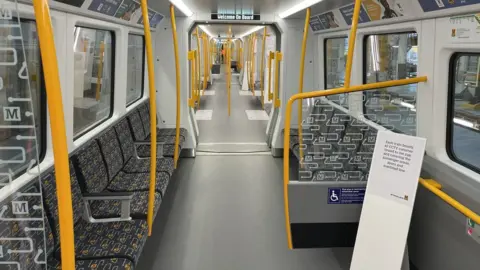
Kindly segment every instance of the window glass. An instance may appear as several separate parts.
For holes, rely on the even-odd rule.
[[[2,21],[3,26],[0,35],[0,46],[2,50],[0,57],[0,154],[0,182],[9,181],[10,174],[14,178],[23,173],[31,162],[37,160],[37,153],[40,159],[43,157],[45,146],[45,94],[43,86],[43,78],[40,53],[35,22],[22,20],[19,27],[5,27],[9,24],[18,25],[18,17],[8,21]],[[21,38],[6,38],[8,37],[23,37],[23,47]]]
[[[144,85],[144,62],[145,58],[144,43],[144,37],[139,35],[128,35],[128,43],[127,82],[127,97],[126,104],[128,105],[138,100],[142,97]]]
[[[325,89],[331,89],[336,88],[343,87],[344,83],[346,66],[346,62],[348,47],[348,38],[335,38],[331,39],[327,39],[325,43]],[[336,103],[341,105],[346,108],[348,108],[348,94],[339,94],[337,95],[327,96],[328,99]]]
[[[371,35],[366,38],[365,51],[365,83],[371,83],[417,77],[418,49],[418,41],[416,33],[398,33],[396,34]],[[406,134],[415,135],[416,131],[416,100],[417,84],[391,87],[375,90],[365,92],[364,101],[364,112],[366,117],[384,126],[389,129]]]
[[[109,118],[112,112],[113,106],[112,102],[113,98],[113,54],[114,38],[113,33],[109,31],[79,27],[75,27],[74,57],[74,136],[80,135]]]
[[[480,85],[479,81],[480,71],[480,54],[458,54],[453,56],[451,64],[450,87],[450,117],[449,121],[450,131],[449,146],[450,157],[466,166],[476,170],[480,170],[480,159],[477,157],[480,150]]]

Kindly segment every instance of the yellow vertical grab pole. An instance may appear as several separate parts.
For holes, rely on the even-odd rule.
[[[195,76],[195,68],[194,57],[194,53],[193,51],[189,51],[188,54],[188,59],[190,62],[190,69],[191,87],[190,85],[191,93],[191,97],[189,98],[188,105],[192,108],[196,107],[195,106],[195,101],[196,101],[194,88]]]
[[[246,41],[246,70],[247,82],[248,88],[252,87],[251,86],[250,81],[250,46],[251,38],[250,35]]]
[[[200,98],[200,91],[201,69],[201,65],[200,61],[201,51],[200,36],[198,28],[199,28],[197,25],[196,30],[197,48],[197,79],[199,95]]]
[[[203,95],[205,90],[207,87],[207,79],[208,63],[208,59],[207,40],[207,36],[204,32],[202,35],[203,47],[204,66],[203,87],[203,90],[202,95]]]
[[[100,100],[100,94],[102,81],[103,73],[103,65],[104,51],[105,45],[103,41],[101,41],[99,51],[99,61],[97,73],[97,77],[96,94],[96,99],[97,101]]]
[[[271,88],[271,84],[272,78],[271,80],[272,62],[273,58],[274,60],[275,54],[275,53],[271,51],[269,52],[268,63],[268,99],[269,101],[273,100],[273,93]]]
[[[176,72],[176,133],[175,138],[174,161],[174,168],[177,168],[178,159],[179,157],[179,153],[178,148],[179,150],[180,127],[180,115],[181,113],[180,108],[181,94],[180,89],[181,85],[180,78],[180,69],[178,51],[178,41],[176,27],[176,20],[174,10],[174,6],[172,3],[170,6],[171,23],[172,27],[172,33],[174,45],[175,62]]]
[[[349,39],[349,43],[347,57],[346,67],[345,78],[344,87],[348,89],[350,87],[351,81],[351,73],[352,69],[353,57],[355,45],[356,35],[357,31],[359,14],[360,14],[361,0],[355,0],[354,13],[353,13],[351,30],[350,32]]]
[[[228,100],[228,114],[230,117],[231,113],[231,26],[229,26],[228,31],[228,36],[226,48],[227,61],[227,82]]]
[[[279,96],[279,77],[280,73],[279,68],[279,64],[283,57],[282,53],[278,51],[275,54],[275,77],[274,86],[275,90],[274,99],[274,106],[275,108],[279,108],[281,103]]]
[[[55,174],[56,179],[70,179],[68,152],[63,108],[56,53],[48,0],[34,0],[33,3],[38,32],[45,81],[53,147]],[[58,209],[60,233],[61,261],[63,269],[75,269],[74,232],[72,202],[70,181],[56,181],[57,195],[59,211]]]
[[[201,107],[200,106],[201,99],[200,80],[200,70],[199,72],[200,66],[200,55],[199,50],[195,50],[194,53],[195,60],[196,66],[197,71],[195,76],[196,76],[195,88],[196,90],[197,108]]]
[[[264,109],[264,78],[265,52],[265,46],[267,33],[267,29],[265,26],[264,29],[262,41],[262,45],[261,62],[260,81],[261,95],[261,99],[262,109]]]
[[[255,96],[255,59],[255,53],[256,33],[253,34],[252,45],[252,49],[251,54],[252,54],[251,58],[251,62],[252,70],[251,74],[252,92],[253,96]]]
[[[152,231],[155,198],[156,180],[156,166],[157,156],[156,152],[157,148],[157,133],[156,100],[155,79],[153,59],[153,53],[152,42],[149,19],[147,1],[145,0],[141,0],[141,7],[143,18],[145,40],[146,46],[149,84],[150,118],[150,140],[151,138],[150,147],[150,178],[149,195],[147,219],[149,236],[151,235]]]
[[[310,16],[311,9],[307,7],[304,29],[302,47],[300,63],[300,67],[299,84],[298,93],[303,93],[303,87],[305,58],[306,50],[308,35]],[[302,128],[303,128],[302,124],[303,120],[303,100],[299,100],[297,104],[298,106],[298,130],[299,140],[300,144],[303,144],[303,132]],[[303,147],[299,147],[299,152],[301,160],[303,159]],[[303,160],[301,165],[303,168]]]

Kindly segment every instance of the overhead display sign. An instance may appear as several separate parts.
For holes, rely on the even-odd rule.
[[[441,10],[450,8],[454,8],[458,7],[471,5],[476,4],[480,4],[480,0],[418,0],[424,12],[429,12]]]
[[[65,3],[63,4],[71,5],[77,7],[81,7],[85,1],[86,0],[56,0],[56,2]]]
[[[310,18],[310,25],[311,29],[315,32],[316,31],[324,30],[325,29],[318,16],[314,16]]]
[[[400,17],[404,15],[404,6],[403,0],[363,0],[360,10],[359,23],[363,23],[373,21],[388,19],[396,17]],[[352,20],[354,8],[354,4],[350,4],[339,9],[339,10],[348,26],[352,24]]]
[[[99,13],[108,16],[113,17],[137,24],[143,24],[143,18],[141,10],[141,6],[139,2],[132,0],[94,0],[90,1],[80,0],[54,0],[54,1],[77,7],[81,9],[87,10]],[[148,11],[150,23],[151,28],[155,28],[157,24],[159,24],[164,17],[163,15],[150,9]]]
[[[260,14],[238,14],[212,13],[211,15],[211,19],[214,20],[260,20]]]
[[[89,10],[104,14],[110,16],[114,16],[121,3],[121,0],[93,0],[88,8]]]
[[[325,30],[326,29],[337,28],[339,27],[339,23],[337,19],[332,11],[318,15],[318,17],[319,19]]]

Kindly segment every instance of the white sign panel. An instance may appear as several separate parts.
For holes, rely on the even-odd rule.
[[[388,131],[379,131],[377,137],[362,211],[350,270],[390,270],[401,269],[416,192],[425,150],[426,140],[422,138],[398,134]]]
[[[450,33],[450,37],[452,42],[480,42],[480,14],[471,14],[467,15],[457,16],[449,18]]]

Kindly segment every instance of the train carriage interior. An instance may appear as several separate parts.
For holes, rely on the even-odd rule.
[[[0,0],[0,269],[159,270],[304,270],[480,270],[480,114],[480,0],[44,0]]]

